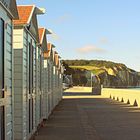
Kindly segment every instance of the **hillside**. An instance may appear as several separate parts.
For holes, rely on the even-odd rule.
[[[91,84],[91,75],[95,75],[98,77],[100,84],[101,84],[105,87],[122,87],[135,86],[139,86],[140,84],[140,77],[139,73],[131,69],[130,69],[123,64],[119,63],[115,63],[110,61],[94,60],[63,60],[64,66],[66,66],[66,74],[72,74],[73,80],[74,85],[79,85],[90,86]]]

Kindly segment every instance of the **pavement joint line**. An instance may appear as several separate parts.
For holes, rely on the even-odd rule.
[[[77,107],[81,122],[82,126],[82,127],[84,130],[85,136],[86,134],[86,139],[89,140],[94,140],[92,139],[96,140],[100,140],[100,138],[95,128],[94,128],[90,125],[89,124],[88,117],[83,107],[84,106],[81,106],[77,104]]]

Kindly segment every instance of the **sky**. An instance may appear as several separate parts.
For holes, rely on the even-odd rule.
[[[38,16],[39,26],[44,27],[53,31],[53,35],[48,35],[48,42],[53,43],[56,47],[56,49],[62,58],[63,59],[88,59],[107,60],[120,63],[123,63],[130,68],[140,71],[140,6],[140,0],[23,0],[17,0],[17,4],[22,5],[26,5],[34,4],[38,7],[45,8],[46,10],[46,14]]]

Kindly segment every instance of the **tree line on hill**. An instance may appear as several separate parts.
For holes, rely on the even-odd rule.
[[[71,66],[92,66],[101,67],[105,66],[107,68],[112,68],[116,66],[120,66],[124,68],[126,68],[126,66],[124,64],[120,63],[116,63],[111,61],[99,60],[62,60],[63,63],[68,65]]]

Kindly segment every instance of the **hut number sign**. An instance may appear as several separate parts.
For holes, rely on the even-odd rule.
[[[47,68],[47,60],[44,60],[44,68]]]

